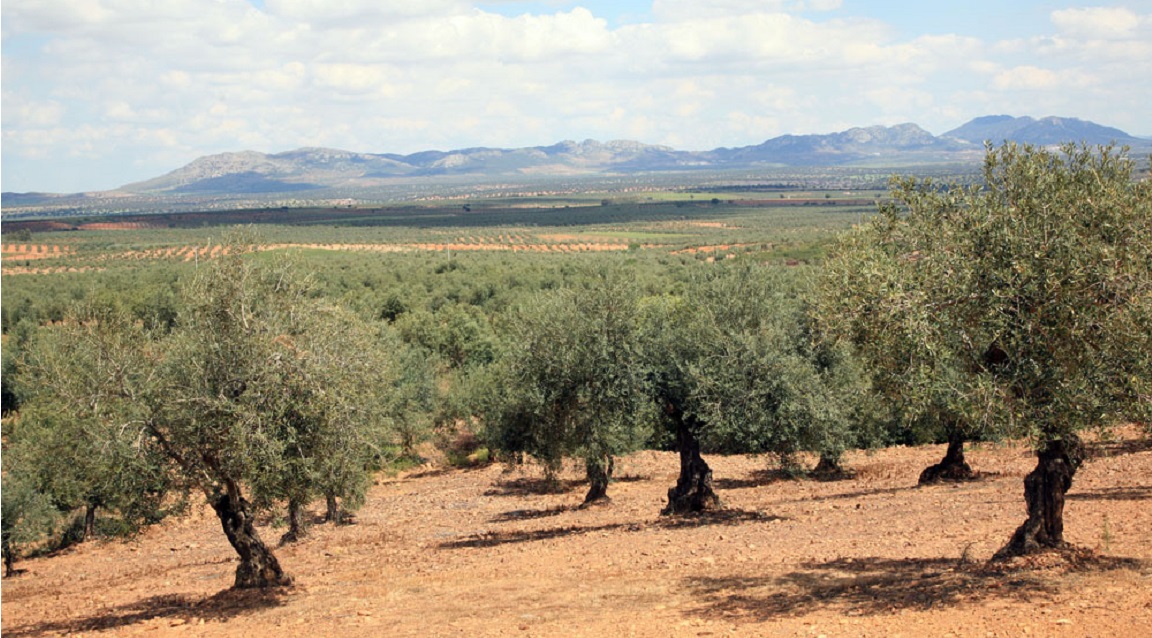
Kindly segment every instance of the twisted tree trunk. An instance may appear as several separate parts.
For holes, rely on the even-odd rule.
[[[1034,553],[1046,549],[1059,549],[1067,546],[1063,538],[1063,512],[1066,492],[1070,489],[1075,472],[1085,459],[1086,452],[1078,437],[1070,435],[1065,438],[1049,441],[1044,447],[1037,451],[1038,465],[1024,480],[1028,518],[1018,528],[1009,542],[993,556],[997,560]]]
[[[590,505],[597,502],[604,502],[610,500],[607,494],[608,486],[614,466],[614,458],[610,455],[598,458],[593,457],[586,459],[586,475],[590,483],[590,487],[582,505]]]
[[[4,578],[12,577],[16,572],[14,567],[15,553],[15,549],[12,545],[9,536],[11,535],[6,528],[3,532],[2,544],[2,548],[4,567]]]
[[[241,559],[236,571],[235,588],[262,588],[291,585],[291,578],[284,573],[275,557],[261,539],[254,526],[252,507],[240,494],[237,486],[229,485],[226,493],[218,495],[211,503],[220,520],[224,531],[230,543]]]
[[[98,504],[94,502],[90,501],[86,504],[85,511],[84,526],[81,541],[86,541],[95,537],[95,523]]]
[[[813,475],[818,478],[824,480],[834,480],[850,476],[843,466],[840,459],[841,455],[837,453],[826,452],[821,454],[817,464],[813,471]]]
[[[941,462],[925,469],[921,474],[918,481],[920,485],[934,483],[945,480],[956,481],[974,480],[977,475],[966,462],[964,454],[964,448],[965,440],[963,436],[949,434],[947,452]]]
[[[337,498],[334,494],[326,494],[326,505],[325,522],[329,522],[337,524],[341,523],[342,516],[340,510]]]
[[[281,545],[298,541],[307,535],[306,523],[304,519],[304,512],[301,503],[295,499],[289,499],[288,506],[288,516],[289,530],[281,537],[280,542]]]
[[[677,439],[680,461],[680,473],[675,487],[668,489],[668,503],[661,513],[665,515],[682,514],[717,509],[721,507],[721,501],[713,489],[711,469],[701,456],[699,439],[695,436],[688,418],[677,408],[670,406],[665,410],[677,423]]]

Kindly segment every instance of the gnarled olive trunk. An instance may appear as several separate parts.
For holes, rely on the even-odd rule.
[[[677,439],[680,461],[680,473],[675,487],[668,489],[668,503],[661,513],[667,515],[706,511],[721,508],[721,501],[713,489],[711,469],[701,456],[699,439],[695,436],[688,419],[676,407],[669,407],[666,411],[677,423]]]
[[[11,544],[9,531],[6,528],[3,533],[2,544],[2,548],[4,567],[4,578],[13,576],[16,572],[14,567],[15,553],[15,549]]]
[[[610,500],[607,494],[608,485],[614,468],[614,458],[610,455],[600,457],[591,457],[586,460],[586,475],[590,485],[589,490],[585,497],[583,504],[587,505]]]
[[[841,463],[841,457],[840,453],[826,452],[820,455],[818,462],[813,471],[813,475],[819,479],[828,480],[833,480],[850,476]]]
[[[289,530],[281,537],[280,542],[281,545],[298,541],[307,535],[306,522],[304,519],[304,511],[300,502],[295,499],[289,499],[288,506],[288,516]]]
[[[83,534],[80,541],[86,541],[95,537],[95,523],[98,504],[90,501],[86,504],[85,511]]]
[[[1028,518],[1016,531],[1010,541],[994,555],[994,560],[1029,554],[1046,549],[1066,547],[1063,537],[1063,512],[1066,492],[1070,489],[1075,472],[1085,459],[1085,449],[1077,436],[1071,435],[1063,439],[1049,441],[1043,448],[1037,451],[1038,465],[1024,480]]]
[[[236,571],[235,588],[260,588],[290,585],[292,580],[284,573],[275,557],[261,539],[254,526],[252,506],[240,496],[238,488],[230,486],[227,492],[216,496],[212,503],[228,540],[241,559]]]
[[[342,518],[337,497],[333,494],[326,494],[326,505],[325,522],[329,522],[337,524],[342,523]]]
[[[964,448],[965,440],[963,436],[957,435],[949,435],[947,451],[941,462],[925,469],[921,474],[918,481],[920,485],[933,483],[945,480],[954,481],[963,481],[975,479],[977,475],[966,462],[964,454]]]

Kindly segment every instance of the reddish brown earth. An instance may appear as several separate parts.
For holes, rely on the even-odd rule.
[[[143,222],[137,221],[135,222],[93,222],[81,224],[76,228],[79,230],[134,230],[160,228],[164,228],[164,225],[156,222]]]
[[[279,593],[228,592],[236,561],[215,519],[205,509],[146,532],[134,542],[97,542],[17,564],[25,573],[3,582],[3,636],[57,635],[233,636],[240,638],[361,635],[420,636],[1148,636],[1152,620],[1152,447],[1133,429],[1116,442],[1096,446],[1096,457],[1082,468],[1068,497],[1065,537],[1081,550],[990,566],[986,562],[1023,519],[1022,479],[1034,462],[1023,447],[983,445],[969,450],[969,462],[986,476],[973,483],[915,487],[920,470],[942,457],[943,445],[848,454],[855,478],[831,482],[783,480],[766,470],[763,458],[711,457],[717,485],[728,509],[712,516],[676,519],[658,516],[678,466],[673,454],[646,452],[621,460],[608,505],[578,509],[584,491],[575,472],[566,472],[561,492],[545,493],[535,468],[424,469],[395,478],[381,478],[354,526],[313,526],[310,539],[277,552],[297,586]],[[277,539],[284,529],[263,527],[265,540]]]
[[[2,255],[4,260],[27,260],[53,258],[69,255],[74,251],[69,247],[63,247],[56,245],[14,244],[6,244],[2,246]]]

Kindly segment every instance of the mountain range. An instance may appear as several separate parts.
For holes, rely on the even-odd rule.
[[[1138,149],[1152,148],[1152,141],[1134,137],[1118,129],[1074,118],[1056,117],[1035,118],[997,115],[976,118],[937,137],[915,124],[861,127],[824,135],[784,135],[750,146],[690,152],[632,141],[564,141],[548,146],[517,148],[470,148],[447,151],[425,151],[411,154],[367,153],[325,148],[306,148],[271,154],[249,151],[224,153],[202,157],[165,175],[120,187],[116,192],[126,195],[167,196],[202,196],[289,193],[342,188],[356,189],[393,184],[407,179],[434,176],[464,176],[478,179],[514,175],[562,176],[792,166],[892,166],[953,162],[977,162],[983,157],[985,140],[995,143],[1006,141],[1043,145],[1071,142],[1126,144]],[[5,205],[23,203],[30,195],[4,193]]]
[[[1149,143],[1117,129],[1073,118],[1047,117],[1041,119],[996,115],[977,118],[937,137],[913,123],[857,128],[825,135],[783,135],[752,146],[693,152],[630,141],[564,141],[553,145],[522,148],[470,148],[448,151],[427,151],[404,155],[365,153],[323,148],[306,148],[272,154],[248,151],[207,156],[160,177],[122,187],[121,191],[161,194],[271,193],[345,187],[363,187],[404,178],[443,175],[499,176],[513,174],[553,175],[723,169],[762,166],[840,166],[856,164],[902,164],[976,160],[983,155],[983,143],[1008,141],[1044,145],[1073,141],[1145,145]]]

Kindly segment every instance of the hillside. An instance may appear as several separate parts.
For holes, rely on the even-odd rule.
[[[1148,140],[1142,140],[1118,129],[1075,118],[1047,117],[1039,119],[999,115],[976,118],[957,128],[944,133],[941,137],[954,139],[979,144],[988,141],[997,144],[1007,141],[1024,142],[1037,145],[1049,145],[1072,141],[1081,141],[1089,144],[1100,145],[1111,144],[1146,145]]]
[[[842,132],[814,135],[782,135],[751,146],[693,152],[623,140],[600,142],[593,140],[560,142],[553,145],[511,149],[495,148],[471,148],[448,151],[426,151],[405,155],[390,153],[374,154],[322,148],[304,148],[272,155],[248,151],[202,157],[165,175],[120,188],[126,192],[177,195],[224,193],[232,194],[283,193],[331,188],[365,188],[405,179],[440,176],[498,177],[512,175],[579,175],[694,170],[723,170],[773,166],[803,166],[898,165],[980,161],[984,139],[1006,140],[1046,145],[1069,141],[1137,143],[1143,142],[1121,131],[1072,118],[1043,118],[991,116],[976,119],[939,137],[912,123],[852,128]]]
[[[1036,461],[1022,445],[975,445],[968,459],[985,478],[965,484],[914,487],[920,469],[941,458],[943,445],[848,454],[855,478],[840,481],[782,480],[757,457],[710,457],[726,511],[709,517],[669,519],[656,514],[676,476],[676,456],[649,451],[621,459],[607,506],[577,509],[582,493],[574,471],[564,473],[560,492],[546,492],[536,468],[421,469],[395,478],[381,477],[354,525],[337,528],[316,525],[309,539],[277,551],[297,585],[282,594],[228,592],[236,561],[212,513],[204,510],[148,531],[136,542],[93,543],[17,564],[25,573],[3,582],[4,636],[139,634],[269,638],[289,635],[490,636],[1097,636],[1136,637],[1152,622],[1152,447],[1131,429],[1114,442],[1095,446],[1095,457],[1081,469],[1068,496],[1065,536],[1084,551],[1019,560],[991,568],[985,562],[1025,516],[1020,483]],[[283,529],[263,526],[264,539],[276,539]]]
[[[1074,118],[997,116],[980,117],[937,137],[915,124],[857,127],[829,134],[783,135],[753,145],[704,151],[686,151],[633,141],[563,141],[551,145],[509,149],[481,147],[405,154],[353,152],[345,150],[311,147],[276,153],[241,151],[206,156],[159,176],[113,190],[71,194],[4,192],[0,198],[7,220],[83,214],[94,215],[341,205],[349,200],[364,202],[391,202],[457,196],[497,189],[509,192],[571,191],[605,192],[642,183],[682,186],[700,183],[722,172],[760,174],[794,171],[903,171],[953,166],[974,172],[984,155],[984,140],[1007,141],[1046,145],[1075,140],[1101,145],[1113,142],[1131,146],[1130,157],[1143,163],[1152,152],[1152,140],[1133,137],[1123,131]]]
[[[676,168],[687,154],[677,152],[670,148],[627,141],[601,142],[586,140],[582,142],[565,141],[550,146],[514,149],[472,148],[449,151],[426,151],[407,155],[357,153],[335,149],[305,148],[274,154],[266,154],[249,151],[206,156],[161,177],[121,187],[125,191],[143,193],[233,193],[284,192],[324,188],[363,187],[398,179],[450,175],[490,175],[548,173],[556,174],[573,173],[577,174],[636,168]]]

